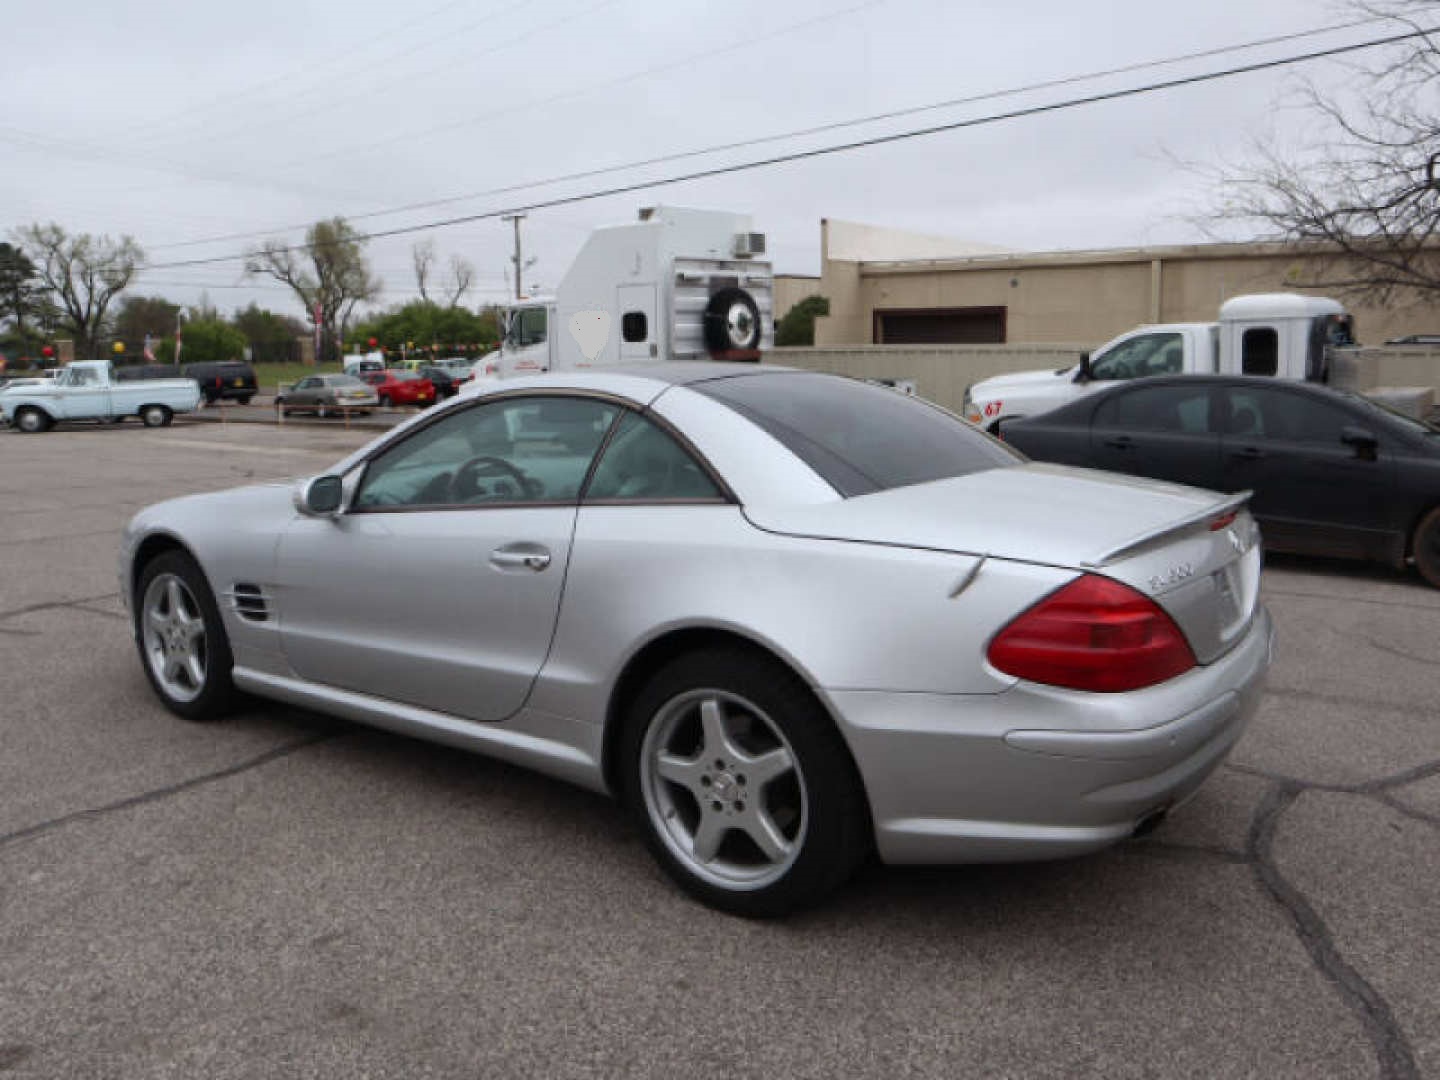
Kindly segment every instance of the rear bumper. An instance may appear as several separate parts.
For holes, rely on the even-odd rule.
[[[1130,836],[1149,817],[1185,801],[1229,754],[1258,706],[1271,657],[1274,628],[1262,606],[1241,642],[1217,661],[1158,686],[1127,694],[1079,693],[1022,682],[994,695],[945,695],[858,691],[825,692],[859,767],[869,797],[879,854],[891,863],[944,863],[1034,860],[1088,853]]]

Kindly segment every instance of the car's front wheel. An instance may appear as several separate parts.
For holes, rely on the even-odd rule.
[[[231,677],[232,655],[216,600],[199,566],[188,554],[174,549],[158,556],[145,565],[136,588],[135,627],[137,643],[148,680],[164,704],[173,712],[191,721],[206,721],[222,718],[233,705],[237,694]]]
[[[870,830],[861,784],[839,733],[807,687],[778,661],[737,649],[682,655],[656,674],[630,705],[624,737],[624,793],[654,856],[681,887],[712,907],[750,917],[776,916],[814,903],[843,882],[868,852]]]

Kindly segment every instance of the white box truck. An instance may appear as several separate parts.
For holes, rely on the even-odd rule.
[[[484,379],[545,371],[690,359],[757,360],[773,341],[773,273],[765,254],[765,236],[753,231],[751,218],[741,214],[669,207],[642,208],[637,221],[594,230],[552,296],[518,301],[508,309],[502,348],[477,361],[473,385]]]
[[[1236,296],[1221,305],[1218,322],[1145,325],[1122,334],[1067,368],[999,375],[968,387],[961,410],[966,418],[995,433],[1006,420],[1044,413],[1117,380],[1164,374],[1248,374],[1307,381],[1328,382],[1336,348],[1354,345],[1352,318],[1337,300],[1285,293]]]

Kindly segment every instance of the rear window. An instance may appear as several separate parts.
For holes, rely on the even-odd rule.
[[[722,379],[690,385],[691,389],[726,404],[777,439],[843,495],[849,497],[1017,464],[1025,458],[945,411],[898,392],[853,379],[806,373],[778,373]]]

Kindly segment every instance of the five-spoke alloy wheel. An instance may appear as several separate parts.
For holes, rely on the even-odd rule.
[[[229,709],[235,693],[231,677],[232,656],[214,596],[195,562],[183,552],[170,550],[146,564],[137,587],[135,613],[137,642],[149,681],[168,708],[189,720],[219,719]]]
[[[625,736],[626,796],[656,857],[681,886],[710,905],[744,916],[774,916],[815,901],[848,877],[868,849],[868,817],[854,765],[833,724],[805,685],[776,661],[737,649],[680,656],[655,675],[631,704]]]

